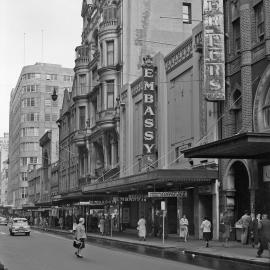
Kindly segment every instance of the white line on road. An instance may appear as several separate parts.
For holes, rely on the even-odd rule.
[[[0,234],[5,235],[7,234],[4,232],[0,232]]]

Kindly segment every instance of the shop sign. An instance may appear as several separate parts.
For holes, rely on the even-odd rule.
[[[187,191],[173,191],[171,192],[148,192],[148,197],[152,197],[152,198],[156,197],[158,198],[175,197],[186,198],[187,196]]]
[[[263,169],[263,181],[266,182],[270,182],[270,165],[266,165],[268,166],[264,166]]]
[[[147,197],[147,195],[139,194],[131,194],[125,197],[119,197],[119,201],[126,202],[142,202],[146,201]]]
[[[201,194],[212,194],[212,189],[211,185],[207,185],[203,186],[199,186],[198,189],[198,193]]]
[[[204,50],[204,80],[205,98],[209,101],[214,101],[225,100],[225,65],[224,32],[224,23],[223,4],[223,0],[203,0],[203,10]]]
[[[155,141],[156,137],[155,132],[155,114],[156,116],[155,108],[156,104],[155,95],[155,67],[153,66],[153,62],[152,57],[148,55],[148,56],[144,57],[144,64],[142,65],[143,75],[143,154],[147,156],[151,159],[154,159],[151,156],[155,154]]]

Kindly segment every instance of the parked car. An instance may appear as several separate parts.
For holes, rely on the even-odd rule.
[[[9,225],[9,231],[12,236],[19,233],[22,233],[26,235],[30,236],[30,231],[31,233],[30,227],[26,218],[14,218],[10,224]]]
[[[0,217],[0,225],[7,225],[8,221],[7,218],[3,217]]]

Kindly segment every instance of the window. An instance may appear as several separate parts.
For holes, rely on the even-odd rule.
[[[234,49],[236,54],[239,54],[241,49],[241,45],[240,30],[240,19],[238,19],[233,22],[233,35]]]
[[[106,42],[107,46],[107,65],[114,65],[114,41],[112,40],[113,41],[108,41]]]
[[[52,101],[52,107],[58,107],[58,100],[54,100],[56,101]]]
[[[263,107],[263,111],[264,123],[264,127],[266,128],[270,128],[270,87],[266,95]]]
[[[34,127],[30,127],[26,128],[23,128],[21,131],[21,137],[34,136],[39,136],[39,129]]]
[[[255,14],[256,26],[257,41],[260,42],[264,41],[264,27],[265,29],[264,22],[264,15],[263,2],[260,2],[259,4],[254,7]]]
[[[105,7],[103,11],[103,16],[105,23],[106,21],[115,20],[117,17],[117,11],[116,6],[112,5],[111,6]]]
[[[235,133],[237,133],[241,130],[242,126],[242,99],[240,90],[236,90],[233,95],[233,99],[234,103],[233,104],[232,109],[234,113],[235,131]]]
[[[45,114],[45,121],[50,121],[51,119],[51,118],[50,114]]]
[[[64,75],[64,77],[63,75],[64,81],[68,81],[71,82],[73,80],[73,76],[68,75]]]
[[[22,157],[21,160],[21,166],[26,166],[27,164],[27,157]]]
[[[28,163],[33,164],[37,164],[37,157],[30,157],[29,160],[30,162]]]
[[[41,86],[38,85],[26,85],[28,86],[23,86],[23,92],[25,93],[34,92],[38,92],[39,91],[39,87]]]
[[[52,114],[52,121],[54,121],[54,122],[58,120],[58,115],[56,114]]]
[[[22,115],[23,121],[23,122],[32,121],[39,121],[39,114],[37,113],[30,113]]]
[[[79,74],[79,89],[78,94],[85,94],[87,93],[86,86],[86,76],[85,74],[81,74],[80,76]]]
[[[24,100],[23,98],[22,105],[23,108],[28,107],[32,107],[36,106],[36,99],[34,98],[25,98]]]
[[[182,8],[182,13],[183,23],[190,24],[192,23],[191,10],[191,3],[185,3],[184,1]]]
[[[57,74],[46,74],[46,80],[57,80]]]
[[[51,105],[51,99],[45,99],[45,101],[44,103],[46,104],[44,105],[50,107]]]
[[[86,119],[85,114],[85,107],[83,106],[84,107],[79,107],[79,122],[80,120],[79,125],[79,129],[84,129],[85,127],[85,121],[86,121],[85,117]]]
[[[100,57],[101,65],[102,67],[104,65],[103,60],[104,62],[103,58],[104,60],[103,53],[103,46],[101,42],[100,44]]]
[[[110,81],[106,81],[107,87],[107,108],[114,108],[114,80],[108,80]]]
[[[28,176],[27,172],[22,172],[21,175],[21,181],[27,181],[28,177]]]
[[[21,190],[21,198],[23,199],[27,198],[27,188],[26,187],[22,187]]]

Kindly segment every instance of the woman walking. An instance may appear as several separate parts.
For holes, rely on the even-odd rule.
[[[146,219],[145,221],[144,217],[141,217],[138,222],[137,224],[138,226],[137,228],[139,232],[138,231],[139,239],[145,241],[146,239]]]
[[[203,237],[206,242],[206,247],[209,247],[209,242],[211,239],[211,222],[207,219],[209,218],[205,217],[200,227],[202,229],[203,233]]]
[[[188,231],[188,227],[189,223],[187,217],[186,219],[186,215],[182,215],[184,216],[180,219],[180,239],[181,237],[184,238],[184,241],[187,242]]]
[[[81,256],[81,251],[84,247],[85,249],[85,240],[87,237],[85,232],[85,228],[84,223],[85,222],[84,218],[80,218],[79,221],[79,223],[76,228],[75,235],[75,240],[77,243],[77,249],[78,249],[75,253],[76,256],[80,258],[83,258],[82,254]]]
[[[98,224],[101,235],[104,235],[105,225],[105,219],[103,215],[102,215],[100,219],[99,224],[99,226]]]

